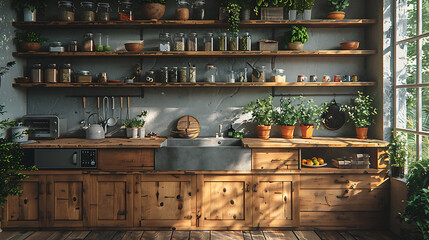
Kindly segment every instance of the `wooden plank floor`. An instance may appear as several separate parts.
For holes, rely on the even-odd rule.
[[[91,240],[179,240],[399,240],[400,238],[387,231],[5,231],[0,233],[0,240]]]

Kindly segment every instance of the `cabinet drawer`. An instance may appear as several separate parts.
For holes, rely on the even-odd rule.
[[[324,228],[331,229],[333,228],[338,229],[344,228],[351,229],[381,229],[386,227],[387,215],[385,212],[300,212],[300,222],[302,227],[306,227],[322,229]]]
[[[98,165],[99,169],[104,170],[150,170],[154,169],[154,149],[100,149],[99,152],[99,161]]]
[[[300,210],[303,211],[380,211],[385,210],[388,205],[389,197],[389,193],[388,189],[377,189],[373,190],[365,189],[320,189],[315,190],[303,189],[300,192]]]
[[[298,169],[299,158],[298,149],[252,149],[252,170],[281,170],[294,169]]]
[[[366,175],[301,175],[301,188],[304,189],[357,189],[365,189],[384,188],[388,188],[388,181],[384,178],[384,174],[376,175],[370,175],[364,174]]]

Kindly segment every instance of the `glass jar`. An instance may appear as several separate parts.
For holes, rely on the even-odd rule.
[[[174,43],[173,48],[174,51],[185,51],[185,34],[183,33],[176,33],[173,40]]]
[[[43,75],[42,64],[38,63],[33,65],[31,69],[31,81],[34,83],[42,83],[43,81]]]
[[[58,4],[58,20],[61,21],[75,21],[75,8],[72,1],[59,1]]]
[[[92,81],[92,76],[90,71],[80,71],[75,74],[75,81],[79,83],[91,83]]]
[[[285,71],[284,69],[275,69],[272,77],[270,78],[271,82],[286,82],[286,78]]]
[[[103,51],[107,52],[111,51],[111,48],[109,42],[109,35],[106,34],[105,37],[105,41]]]
[[[181,67],[179,73],[179,81],[183,83],[187,82],[187,67]]]
[[[148,71],[146,74],[146,82],[150,82],[151,83],[155,81],[155,72],[153,71]]]
[[[229,70],[231,71],[228,71],[228,83],[235,83],[235,72],[233,70]]]
[[[162,67],[160,71],[160,82],[163,83],[168,83],[168,67]]]
[[[260,72],[260,76],[257,76],[252,73],[252,82],[265,82],[265,66],[260,66],[255,68]]]
[[[110,11],[111,13],[110,4],[108,3],[98,3],[97,5],[96,16],[96,20],[99,21],[110,21]]]
[[[66,83],[71,83],[72,79],[72,72],[71,64],[62,64],[59,73],[59,82]]]
[[[203,38],[204,44],[204,51],[214,51],[214,47],[213,46],[214,44],[213,33],[206,33],[204,36],[204,40]]]
[[[235,33],[233,34],[231,34],[229,38],[229,50],[232,51],[238,51],[239,49],[239,38],[237,34]]]
[[[127,0],[122,0],[124,1],[119,1],[118,12],[120,21],[133,21],[134,17],[133,18],[132,6],[132,2]]]
[[[95,50],[98,52],[102,52],[104,49],[102,41],[102,35],[101,33],[97,33],[96,35],[95,42]]]
[[[48,64],[45,70],[45,82],[51,83],[55,83],[58,82],[58,72],[57,65],[55,64]]]
[[[93,2],[89,2],[85,1],[86,2],[81,2],[81,9],[80,20],[83,21],[95,21],[95,17],[94,4]]]
[[[49,45],[49,52],[64,52],[64,47],[63,47],[61,42],[51,42]]]
[[[78,52],[78,42],[76,41],[71,41],[68,46],[68,52]]]
[[[196,69],[195,65],[191,67],[189,67],[189,82],[194,83],[196,83]]]
[[[198,51],[198,37],[197,33],[189,33],[188,36],[188,51]]]
[[[171,82],[177,82],[178,80],[178,72],[177,67],[171,67],[169,68],[168,81]]]
[[[193,19],[196,20],[204,20],[205,16],[205,10],[206,4],[205,0],[195,0],[193,6]]]
[[[82,47],[82,51],[87,52],[93,52],[94,50],[94,34],[92,33],[87,33],[84,35],[84,39]]]
[[[179,20],[188,20],[189,18],[189,1],[187,0],[177,0],[176,18]]]
[[[160,33],[159,36],[159,42],[160,40],[159,47],[159,51],[170,51],[170,49],[171,37],[169,33]]]
[[[227,34],[225,33],[220,33],[220,35],[218,37],[219,51],[227,51],[227,42],[228,44]]]
[[[247,32],[246,32],[241,36],[240,41],[240,50],[243,51],[251,51],[251,46],[252,42],[251,39],[251,35]]]
[[[217,69],[214,65],[208,64],[207,66],[206,64],[206,69],[207,73],[206,78],[206,82],[213,83],[217,82],[216,81]]]

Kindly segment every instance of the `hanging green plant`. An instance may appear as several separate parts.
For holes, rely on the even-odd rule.
[[[254,8],[254,12],[257,14],[259,13],[259,9],[263,7],[291,7],[293,3],[294,0],[257,0],[256,4]]]
[[[239,30],[240,16],[241,6],[238,2],[234,1],[228,1],[227,9],[228,17],[228,30],[232,35],[237,34],[238,34]]]

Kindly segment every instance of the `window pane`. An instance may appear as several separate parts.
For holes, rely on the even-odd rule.
[[[429,137],[427,136],[423,136],[421,137],[422,139],[422,159],[424,160],[428,160],[429,158]]]
[[[404,133],[404,136],[406,136],[407,159],[410,161],[414,161],[415,160],[417,155],[416,154],[417,145],[416,144],[416,135],[414,134],[408,133]]]
[[[423,50],[422,59],[422,82],[425,83],[429,83],[429,39],[428,37],[422,39],[422,52]],[[429,24],[428,22],[428,26],[429,28]],[[429,19],[428,20],[429,22]]]
[[[422,126],[422,130],[425,131],[429,132],[429,87],[425,87],[427,88],[422,88]]]
[[[411,37],[415,36],[417,33],[417,0],[402,0],[400,1],[396,1],[397,3],[397,39],[398,41]]]
[[[416,84],[417,59],[416,48],[417,50],[416,41],[411,41],[413,42],[409,42],[397,45],[396,50],[397,57],[396,62],[396,67],[397,67],[396,71],[397,83],[398,85],[409,84]]]
[[[423,33],[425,33],[429,32],[429,1],[426,0],[422,0],[422,6],[423,4],[422,11],[422,18],[423,22],[422,26],[423,30]]]
[[[397,127],[399,128],[412,130],[416,130],[416,88],[401,88],[397,90],[397,110],[396,114],[397,120]]]

